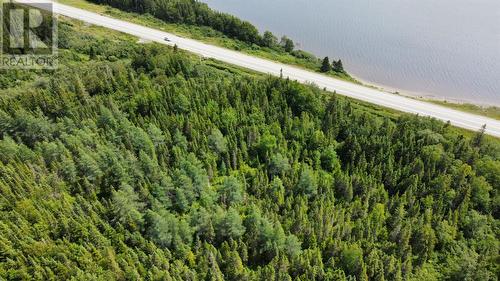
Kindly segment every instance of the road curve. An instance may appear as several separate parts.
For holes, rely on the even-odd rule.
[[[173,34],[97,14],[92,12],[53,2],[53,10],[58,14],[139,37],[140,38],[168,45],[176,45],[180,48],[206,57],[215,59],[263,73],[279,76],[282,70],[283,76],[304,83],[313,83],[321,88],[325,88],[330,91],[335,91],[339,94],[378,105],[409,113],[432,117],[446,122],[450,121],[452,125],[463,128],[476,131],[486,124],[486,133],[493,136],[500,137],[500,121],[485,117],[459,111],[433,104],[397,95],[344,81],[309,71],[300,68],[263,59],[207,44],[198,41],[177,36]],[[16,0],[16,2],[34,6],[42,2],[39,0]],[[52,2],[49,0],[41,0],[47,2]],[[168,43],[165,38],[169,39]]]

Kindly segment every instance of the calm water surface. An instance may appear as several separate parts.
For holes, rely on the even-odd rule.
[[[421,96],[435,97],[450,100],[500,105],[500,0],[202,0],[214,9],[230,13],[254,23],[261,31],[269,30],[278,35],[286,34],[299,43],[301,48],[322,57],[341,58],[348,71],[362,80],[408,93],[417,93]]]

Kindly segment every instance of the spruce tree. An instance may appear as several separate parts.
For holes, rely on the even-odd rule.
[[[329,58],[327,57],[326,56],[323,60],[321,68],[320,67],[321,72],[325,73],[330,71],[332,68],[330,64]]]

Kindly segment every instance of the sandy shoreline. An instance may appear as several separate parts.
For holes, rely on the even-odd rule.
[[[444,102],[452,104],[470,104],[481,107],[500,107],[500,104],[493,103],[479,102],[471,100],[460,99],[444,98],[440,97],[435,94],[431,93],[419,92],[402,89],[366,80],[363,79],[348,72],[351,77],[358,81],[365,86],[372,87],[385,92],[415,99],[425,101],[429,101]]]

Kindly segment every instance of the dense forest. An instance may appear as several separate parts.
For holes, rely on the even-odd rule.
[[[445,123],[422,117],[389,112],[288,80],[251,74],[211,60],[204,60],[166,46],[134,44],[128,37],[71,22],[62,22],[60,28],[60,68],[54,72],[9,70],[0,72],[0,280],[497,280],[499,273],[500,142],[481,133],[466,134]]]

